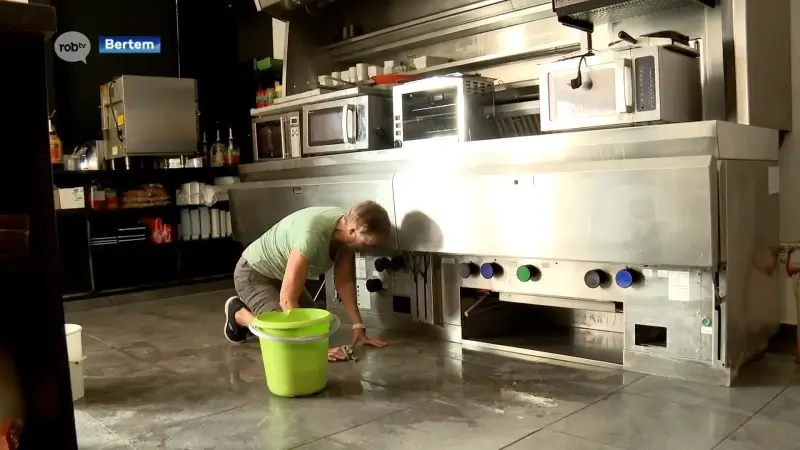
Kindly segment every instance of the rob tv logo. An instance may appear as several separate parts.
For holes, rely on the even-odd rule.
[[[87,36],[79,32],[73,31],[62,33],[55,41],[54,46],[54,50],[57,56],[61,59],[68,62],[76,62],[80,61],[86,64],[86,58],[91,50],[91,44]]]

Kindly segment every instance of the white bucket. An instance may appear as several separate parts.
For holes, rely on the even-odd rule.
[[[71,362],[82,362],[83,358],[82,347],[82,328],[80,325],[72,324],[65,324],[66,341],[67,345],[68,360]]]
[[[74,324],[65,324],[65,328],[70,378],[73,402],[84,397],[85,392],[84,383],[84,369],[83,364],[84,358],[82,350],[82,326]]]
[[[84,380],[84,374],[83,361],[79,361],[75,362],[71,361],[69,363],[72,398],[73,402],[79,400],[84,397],[85,393]]]

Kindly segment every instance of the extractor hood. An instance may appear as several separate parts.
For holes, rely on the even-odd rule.
[[[321,3],[329,3],[331,0],[320,2],[320,0],[254,0],[257,11],[265,11],[270,15],[277,17],[280,17],[282,13],[299,7],[310,6],[315,6]]]

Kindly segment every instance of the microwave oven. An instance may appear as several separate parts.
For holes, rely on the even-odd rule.
[[[655,123],[672,123],[702,120],[701,71],[699,57],[672,49],[668,46],[647,46],[627,49],[555,62],[547,66],[540,77],[540,90],[541,130],[546,132]]]
[[[386,149],[392,146],[391,123],[391,100],[386,96],[374,94],[365,94],[352,97],[303,106],[303,156],[370,150]]]
[[[256,117],[251,120],[254,155],[254,162],[266,160],[301,157],[301,129],[300,110],[279,114]]]

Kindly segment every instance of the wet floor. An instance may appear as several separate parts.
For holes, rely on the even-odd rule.
[[[789,356],[769,355],[746,372],[740,387],[728,389],[546,360],[518,360],[462,350],[460,345],[373,331],[390,341],[389,349],[359,349],[360,361],[331,364],[329,388],[316,397],[297,399],[276,398],[268,393],[257,342],[231,346],[222,336],[222,306],[230,291],[224,290],[114,306],[109,301],[100,309],[68,312],[68,321],[83,325],[87,397],[75,405],[80,448],[91,449],[285,449],[324,450],[351,449],[565,450],[658,449],[699,450],[800,449],[800,374]],[[334,343],[345,343],[351,334],[347,331],[337,336]]]

